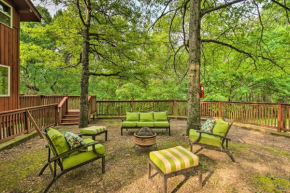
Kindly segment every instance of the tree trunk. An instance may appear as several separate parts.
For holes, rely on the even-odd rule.
[[[187,127],[187,135],[189,135],[189,129],[199,129],[201,125],[200,104],[200,78],[201,44],[201,39],[200,35],[201,27],[201,15],[200,0],[190,0],[190,12],[189,35],[189,60],[188,83],[188,104]]]
[[[80,105],[80,107],[79,128],[83,128],[88,126],[88,98],[89,78],[89,39],[90,19],[91,15],[90,10],[90,0],[88,0],[87,4],[88,6],[86,10],[86,19],[83,31],[82,33],[83,39],[82,48],[83,46],[82,55],[82,65],[81,80],[80,85],[81,83]]]

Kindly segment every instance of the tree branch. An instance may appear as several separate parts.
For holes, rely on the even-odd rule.
[[[83,25],[87,27],[89,25],[87,24],[86,24],[82,15],[80,6],[79,1],[80,0],[77,0],[76,3],[79,15],[80,18],[83,24]]]
[[[287,10],[290,11],[290,8],[285,5],[282,4],[275,0],[271,0],[272,2]]]
[[[120,73],[122,72],[113,73],[109,74],[103,73],[99,73],[89,72],[89,76],[102,76],[107,77],[116,76],[120,76]]]
[[[211,8],[210,8],[203,10],[202,11],[201,16],[205,16],[204,15],[217,10],[230,6],[237,3],[243,2],[246,0],[234,0],[234,1],[227,3],[226,3],[222,5]]]
[[[232,49],[249,57],[254,61],[254,65],[256,66],[256,61],[253,54],[250,53],[240,49],[232,45],[222,42],[215,40],[203,39],[205,40],[201,40],[202,42],[209,43],[213,43],[228,47]],[[285,69],[272,59],[264,56],[262,55],[256,55],[255,57],[261,58],[270,62],[279,68],[284,72],[287,74],[289,74],[289,73],[285,71]]]

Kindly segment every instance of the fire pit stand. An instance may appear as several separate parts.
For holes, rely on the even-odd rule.
[[[141,147],[142,149],[147,148],[149,148],[153,146],[157,149],[156,138],[157,134],[150,129],[151,128],[146,127],[142,127],[139,131],[135,132],[134,135],[135,148],[137,147]]]

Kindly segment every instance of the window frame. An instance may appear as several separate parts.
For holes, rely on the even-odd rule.
[[[5,14],[5,15],[10,17],[10,26],[9,26],[6,24],[0,21],[0,24],[2,24],[12,29],[13,29],[13,7],[3,0],[0,0],[0,2],[4,4],[10,8],[11,14],[10,16],[8,15],[4,12],[0,11],[1,13]]]
[[[0,93],[0,97],[10,97],[10,88],[11,74],[9,73],[11,73],[10,69],[11,71],[10,66],[8,66],[0,64],[0,68],[3,67],[7,68],[8,70],[8,94],[6,95],[4,95]]]

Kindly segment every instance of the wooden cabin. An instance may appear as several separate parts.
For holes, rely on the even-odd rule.
[[[20,45],[20,22],[41,22],[41,16],[33,4],[30,0],[0,0],[0,111],[4,111],[11,110],[19,108],[19,94],[20,72],[20,55],[19,51]]]

